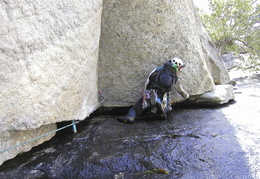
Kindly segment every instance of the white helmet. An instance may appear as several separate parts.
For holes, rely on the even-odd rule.
[[[183,70],[181,69],[185,67],[185,64],[181,59],[177,58],[173,58],[170,60],[168,61],[170,62],[174,65],[172,66],[178,69],[179,70]]]

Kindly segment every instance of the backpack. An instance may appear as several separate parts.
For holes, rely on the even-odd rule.
[[[162,92],[167,92],[171,90],[171,86],[176,83],[178,79],[176,73],[176,71],[171,69],[172,70],[168,70],[172,67],[168,68],[169,64],[167,63],[162,66],[156,69],[149,75],[148,80],[149,81],[146,87],[146,89],[156,89]]]

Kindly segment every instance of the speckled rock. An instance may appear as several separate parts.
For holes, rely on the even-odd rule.
[[[1,126],[0,133],[13,133],[9,131],[19,131],[19,137],[9,136],[10,144],[22,142],[21,138],[29,139],[42,134],[41,130],[36,130],[42,126],[58,122],[68,120],[83,120],[98,107],[98,103],[97,80],[98,82],[97,70],[102,4],[102,0],[69,0],[65,1],[61,0],[52,1],[48,0],[43,0],[25,1],[21,0],[13,1],[6,0],[0,2],[0,15],[1,19],[0,34],[0,69],[0,114]],[[0,140],[6,141],[5,135],[1,135]],[[26,130],[35,130],[32,135]],[[3,158],[9,158],[1,156],[1,163]],[[50,132],[47,129],[43,132]],[[37,145],[37,142],[30,144]],[[1,149],[5,147],[1,145]]]
[[[14,158],[17,154],[29,151],[33,147],[38,145],[46,141],[51,139],[55,134],[55,132],[51,133],[49,132],[54,131],[57,129],[56,124],[50,124],[48,125],[39,127],[39,128],[31,130],[17,131],[18,130],[12,131],[13,130],[6,131],[2,133],[1,134],[0,147],[1,145],[0,152],[0,165],[5,161],[9,159]],[[31,140],[38,137],[46,133],[50,133],[50,134],[40,138],[36,140]],[[30,142],[26,143],[28,142],[26,141],[32,141]]]
[[[61,1],[40,0],[28,1],[18,0],[14,1],[6,0],[0,2],[0,15],[1,19],[0,34],[0,69],[0,113],[1,127],[0,132],[5,134],[0,137],[1,142],[1,148],[5,149],[10,145],[15,145],[55,129],[55,122],[74,120],[83,120],[99,106],[98,95],[98,90],[104,95],[105,99],[102,106],[121,106],[132,105],[141,95],[146,78],[152,69],[161,65],[173,57],[182,58],[186,63],[185,71],[181,74],[179,80],[182,87],[178,86],[183,92],[191,97],[196,96],[215,89],[215,84],[226,84],[229,80],[229,76],[217,51],[204,29],[193,4],[192,0],[173,1],[169,0],[127,0],[123,1],[117,0],[71,0]],[[0,163],[14,156],[20,152],[26,151],[51,137],[50,136],[29,144],[25,148],[2,154]],[[185,100],[174,89],[172,93],[174,102]]]
[[[117,0],[103,0],[102,30],[100,43],[99,64],[99,88],[106,99],[103,105],[108,106],[118,106],[131,105],[140,97],[140,93],[143,89],[144,83],[150,71],[164,63],[172,57],[178,57],[182,59],[186,62],[186,67],[184,71],[180,76],[180,83],[185,91],[191,96],[205,93],[214,89],[216,84],[223,84],[229,81],[228,72],[224,66],[221,58],[202,25],[192,0],[173,1],[169,0],[164,0],[160,1],[156,0],[127,0],[123,1]],[[184,100],[183,98],[174,98],[174,102]],[[172,96],[178,96],[176,93]]]
[[[195,104],[212,105],[218,105],[222,104],[227,103],[231,100],[235,99],[234,93],[233,90],[233,86],[231,85],[216,85],[215,89],[209,92],[207,92],[201,95],[193,96],[189,99],[189,103]]]

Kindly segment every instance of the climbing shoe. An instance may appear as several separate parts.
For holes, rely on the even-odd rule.
[[[135,122],[134,117],[121,116],[116,119],[120,122],[122,122],[130,124]]]

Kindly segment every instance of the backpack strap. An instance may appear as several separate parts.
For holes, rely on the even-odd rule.
[[[160,77],[160,73],[164,68],[164,66],[160,66],[162,67],[158,67],[155,71],[157,71],[157,72],[155,79],[156,84],[158,81],[159,75]],[[157,84],[157,86],[158,86],[158,85]]]

